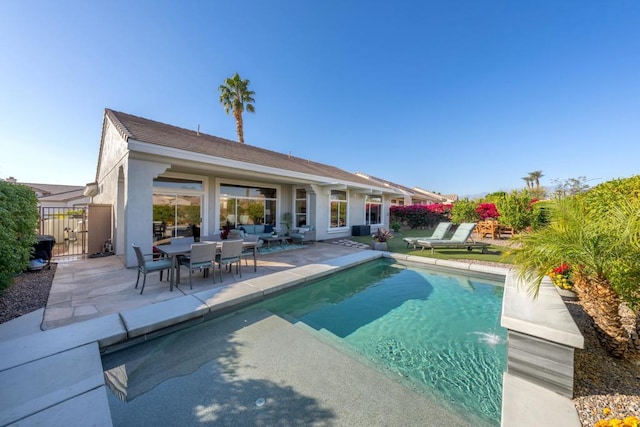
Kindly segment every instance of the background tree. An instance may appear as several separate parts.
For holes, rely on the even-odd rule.
[[[245,110],[251,113],[255,112],[253,95],[256,93],[248,89],[250,80],[242,79],[237,72],[230,78],[225,79],[224,84],[219,86],[219,90],[221,94],[219,100],[228,115],[231,110],[236,121],[236,129],[239,142],[244,144],[243,119],[242,115]]]
[[[529,173],[529,177],[532,183],[535,183],[535,188],[538,189],[540,188],[540,179],[544,176],[542,172],[542,171],[537,170],[539,171],[534,171]]]
[[[546,191],[545,188],[540,186],[540,179],[544,176],[541,170],[537,170],[532,172],[529,172],[528,181],[527,180],[529,190],[531,195],[536,198],[541,199],[545,198]]]
[[[575,195],[580,194],[586,192],[590,188],[588,184],[585,184],[587,180],[585,176],[580,176],[576,178],[569,178],[564,181],[556,180],[551,181],[556,185],[555,192],[556,197],[562,197]]]

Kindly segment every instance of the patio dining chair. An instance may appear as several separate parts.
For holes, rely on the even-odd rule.
[[[236,272],[241,278],[241,263],[243,244],[243,240],[226,240],[222,242],[221,251],[216,256],[216,262],[219,268],[220,281],[222,282],[222,264],[229,268],[231,273],[233,264],[236,264]]]
[[[192,284],[192,274],[194,270],[203,270],[204,278],[212,265],[213,267],[216,254],[217,243],[213,242],[206,242],[204,243],[196,243],[191,245],[190,256],[180,257],[180,266],[186,266],[189,270],[189,281],[190,289],[193,289]],[[215,283],[215,272],[214,270],[212,282]]]
[[[241,255],[245,260],[245,266],[248,266],[248,257],[254,257],[254,247],[243,247]],[[243,241],[248,242],[254,243],[260,247],[262,242],[258,235],[250,234],[245,234]]]
[[[188,236],[190,237],[172,237],[170,241],[172,245],[173,244],[186,244],[184,245],[196,243],[194,237]]]
[[[139,246],[132,244],[133,248],[135,252],[138,264],[138,271],[137,280],[134,288],[137,289],[141,272],[144,276],[140,294],[142,294],[145,286],[147,273],[156,271],[160,271],[160,281],[162,281],[163,270],[172,268],[171,260],[167,258],[145,260],[145,256],[153,257],[153,254],[144,255]]]

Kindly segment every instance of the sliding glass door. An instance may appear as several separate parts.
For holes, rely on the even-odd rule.
[[[199,238],[202,219],[203,215],[202,211],[204,192],[202,180],[187,179],[166,177],[161,177],[154,180],[153,209],[153,230],[154,241],[166,240],[172,237],[191,236]]]

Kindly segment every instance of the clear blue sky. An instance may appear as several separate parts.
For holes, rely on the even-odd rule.
[[[0,0],[0,178],[15,177],[20,181],[83,185],[94,180],[104,107],[191,129],[235,140],[235,122],[219,105],[217,87],[235,72],[250,80],[255,94],[256,114],[245,114],[245,141],[253,145],[384,178],[403,185],[463,196],[524,187],[523,177],[536,170],[543,171],[542,185],[580,176],[597,182],[640,174],[640,0],[566,1],[401,1],[287,0],[270,1]]]

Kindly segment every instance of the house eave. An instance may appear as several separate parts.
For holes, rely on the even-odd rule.
[[[374,194],[402,194],[392,191],[388,188],[373,186],[364,188],[361,184],[346,180],[333,180],[329,181],[327,177],[310,174],[230,159],[223,158],[170,147],[165,147],[129,138],[127,142],[130,158],[141,159],[147,159],[152,158],[166,162],[167,157],[171,159],[171,164],[187,169],[199,166],[203,170],[213,168],[226,170],[228,174],[249,177],[253,177],[262,179],[269,178],[275,181],[304,185],[315,184],[323,186],[336,184],[346,189],[364,189]]]

